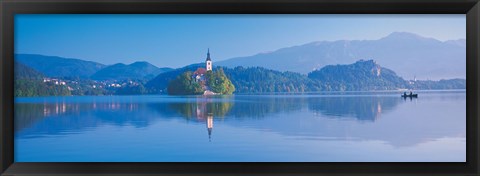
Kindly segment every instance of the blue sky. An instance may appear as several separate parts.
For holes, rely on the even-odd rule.
[[[137,61],[147,61],[159,67],[180,67],[193,63],[203,62],[206,56],[206,49],[210,48],[212,60],[217,61],[242,56],[247,56],[316,41],[351,40],[364,40],[379,39],[393,32],[410,32],[444,41],[456,39],[466,38],[466,19],[464,14],[454,15],[179,15],[51,15],[33,15],[24,14],[15,16],[15,53],[48,55],[82,59],[99,62],[105,64],[124,63],[128,64]]]

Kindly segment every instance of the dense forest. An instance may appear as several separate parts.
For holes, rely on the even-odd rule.
[[[43,74],[24,65],[18,62],[15,62],[15,69],[14,96],[66,96],[71,95],[71,93],[66,86],[61,85],[57,85],[53,83],[48,83],[43,81],[43,77],[45,77]]]
[[[357,91],[380,90],[394,90],[402,88],[407,88],[407,81],[400,77],[396,75],[396,73],[389,69],[383,68],[381,67],[372,60],[365,61],[361,60],[353,64],[347,65],[333,65],[327,66],[319,70],[314,71],[308,74],[309,78],[322,81],[326,87],[327,91],[333,90],[340,91]]]
[[[175,95],[198,95],[203,94],[205,90],[201,87],[201,85],[192,78],[193,73],[191,71],[187,71],[178,76],[177,77],[177,78],[169,82],[168,87],[168,94]]]
[[[272,70],[267,69],[260,67],[252,67],[248,68],[240,67],[235,67],[234,69],[224,68],[226,75],[231,79],[237,90],[236,93],[251,93],[274,92],[301,92],[320,91],[325,89],[320,80],[314,80],[310,79],[306,76],[298,73],[290,72],[283,72]]]

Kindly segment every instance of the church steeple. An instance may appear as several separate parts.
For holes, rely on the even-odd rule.
[[[209,47],[207,51],[206,65],[206,69],[207,71],[211,71],[212,69],[212,62],[210,56]]]
[[[207,57],[206,61],[211,61],[209,50],[209,49],[208,47],[207,53]]]

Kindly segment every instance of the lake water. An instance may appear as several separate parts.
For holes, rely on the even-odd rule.
[[[221,97],[183,96],[169,96],[165,95],[145,96],[56,97],[15,98],[15,162],[127,162],[216,161],[281,162],[285,161],[356,162],[384,161],[391,162],[466,162],[466,91],[419,91],[419,99],[402,99],[399,92],[363,92],[329,93],[258,95],[237,95]]]

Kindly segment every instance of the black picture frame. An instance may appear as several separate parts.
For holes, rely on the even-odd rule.
[[[479,168],[479,127],[478,112],[479,90],[478,81],[480,73],[479,57],[480,47],[480,4],[478,0],[328,0],[203,0],[97,0],[2,0],[0,6],[1,17],[0,80],[0,142],[0,173],[5,176],[18,175],[179,175],[246,175],[250,176],[261,175],[387,175],[391,176],[400,175],[456,175],[469,176],[480,175]],[[13,122],[14,102],[13,88],[14,24],[14,14],[54,14],[64,14],[212,14],[384,14],[466,14],[467,28],[467,131],[467,163],[456,163],[440,162],[436,163],[424,162],[394,163],[368,162],[316,163],[245,163],[227,162],[193,163],[189,162],[175,163],[94,163],[14,163],[14,147],[13,140],[14,126]]]

